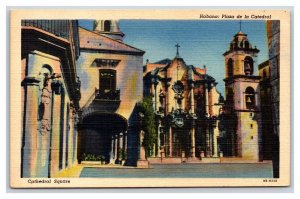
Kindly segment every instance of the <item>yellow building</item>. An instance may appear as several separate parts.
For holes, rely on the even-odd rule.
[[[79,27],[80,49],[80,56],[77,62],[77,71],[82,83],[81,91],[82,97],[80,101],[81,113],[79,128],[78,157],[79,161],[85,161],[85,156],[92,155],[100,156],[106,163],[124,163],[132,165],[136,164],[138,149],[138,138],[136,106],[137,102],[142,101],[142,79],[143,69],[142,64],[144,51],[135,48],[123,42],[123,38],[124,34],[119,30],[118,22],[114,20],[99,20],[94,22],[94,30],[92,31]]]
[[[254,60],[259,50],[251,45],[246,34],[240,31],[233,37],[233,39],[230,44],[229,50],[224,53],[225,61],[225,84],[226,100],[225,113],[231,115],[235,118],[236,123],[231,123],[227,130],[228,137],[231,137],[231,146],[233,150],[231,155],[240,157],[244,159],[258,161],[259,159],[261,140],[261,128],[260,123],[261,119],[260,106],[260,96],[259,83],[260,77],[254,74]]]

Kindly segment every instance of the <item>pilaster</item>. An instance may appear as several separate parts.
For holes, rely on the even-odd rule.
[[[25,103],[24,107],[23,123],[24,129],[22,141],[22,171],[21,173],[22,177],[36,177],[37,161],[37,135],[39,127],[38,118],[38,104],[39,86],[40,80],[34,77],[27,77],[22,81],[22,85],[25,90],[25,98],[24,96]]]

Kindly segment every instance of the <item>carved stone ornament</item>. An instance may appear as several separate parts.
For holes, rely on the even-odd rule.
[[[48,120],[44,119],[43,118],[40,122],[39,133],[40,131],[41,135],[46,135],[51,129],[50,125]]]
[[[41,101],[39,107],[39,112],[38,110],[40,123],[39,126],[39,131],[41,134],[42,135],[46,135],[51,129],[50,122],[50,109],[51,95],[50,82],[48,76],[46,76],[45,79],[42,91],[41,97]]]
[[[176,126],[181,127],[185,126],[184,125],[184,123],[183,118],[178,117],[174,119],[176,121],[174,121]]]
[[[184,90],[184,86],[182,82],[181,81],[177,81],[172,87],[172,88],[176,94],[181,95],[183,94]]]

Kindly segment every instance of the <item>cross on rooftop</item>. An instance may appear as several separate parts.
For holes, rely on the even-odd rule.
[[[180,45],[178,43],[174,46],[178,49],[177,50],[176,56],[179,56],[179,49]]]

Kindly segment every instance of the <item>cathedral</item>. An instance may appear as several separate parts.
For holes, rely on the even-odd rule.
[[[223,98],[216,89],[217,83],[214,78],[206,73],[206,66],[200,68],[186,63],[179,53],[179,46],[177,43],[177,54],[172,60],[166,59],[153,63],[147,62],[144,68],[144,97],[151,96],[153,100],[156,128],[156,136],[155,151],[152,156],[162,158],[166,157],[165,161],[181,161],[197,161],[201,158],[210,157],[220,157],[220,151],[218,145],[219,132],[217,119],[222,109]],[[152,158],[154,162],[156,158]]]
[[[262,130],[261,129],[265,122],[262,124],[261,117],[260,80],[262,78],[254,73],[255,67],[255,59],[259,51],[256,46],[252,46],[245,33],[240,31],[234,35],[228,49],[223,55],[225,59],[225,101],[221,94],[216,90],[217,83],[214,78],[206,73],[206,67],[201,68],[193,65],[188,65],[180,55],[178,51],[179,45],[177,44],[177,53],[174,59],[166,59],[152,63],[148,61],[144,68],[144,96],[151,96],[154,108],[156,125],[156,136],[155,151],[151,157],[181,158],[179,162],[186,161],[194,161],[211,159],[223,157],[231,157],[240,158],[245,161],[256,162],[263,160],[262,150],[263,146]],[[157,162],[155,158],[151,161]]]

